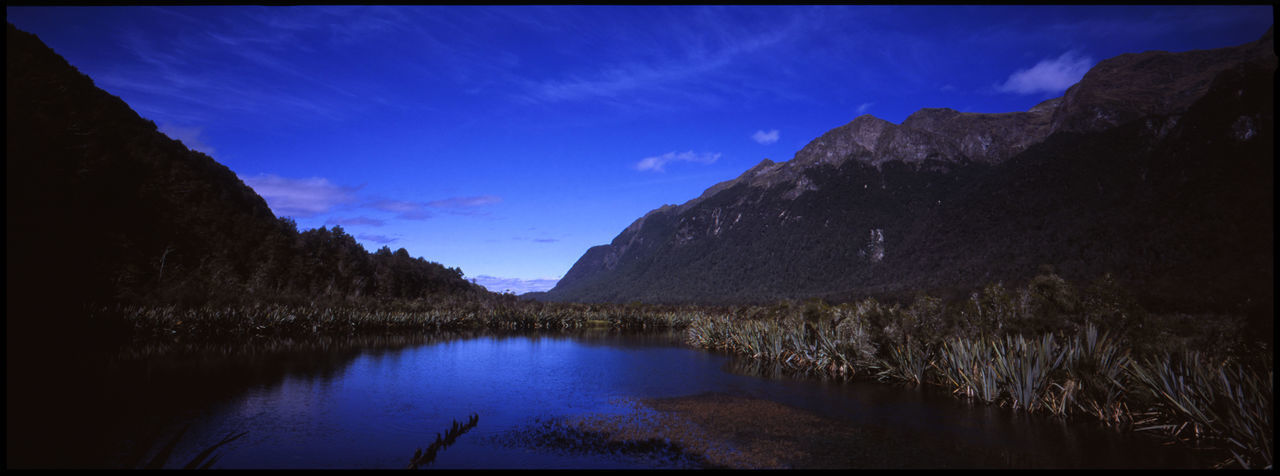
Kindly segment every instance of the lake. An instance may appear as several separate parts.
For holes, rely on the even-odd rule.
[[[604,329],[562,334],[447,334],[430,337],[376,337],[354,340],[272,341],[223,346],[176,345],[136,349],[107,363],[102,380],[91,380],[92,401],[53,419],[49,424],[81,424],[79,429],[30,430],[14,443],[15,423],[10,423],[10,461],[37,465],[108,467],[138,465],[185,428],[165,467],[178,467],[231,432],[245,435],[218,449],[216,468],[405,468],[416,450],[426,448],[452,425],[476,414],[478,423],[440,451],[427,468],[680,468],[739,464],[747,452],[776,451],[767,464],[782,467],[1108,467],[1121,468],[1204,467],[1205,454],[1162,445],[1150,436],[1120,433],[1088,422],[1067,422],[964,401],[939,390],[868,382],[841,382],[780,376],[749,361],[685,346],[680,333],[626,333]],[[585,422],[644,425],[660,416],[698,434],[680,441],[673,431],[646,427],[655,445],[610,445]],[[726,458],[702,458],[689,449],[715,447]],[[59,439],[81,450],[59,453],[46,447]],[[30,417],[17,428],[45,428]]]

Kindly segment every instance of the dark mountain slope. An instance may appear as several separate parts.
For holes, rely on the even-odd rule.
[[[1091,280],[1110,272],[1150,304],[1189,308],[1270,310],[1272,273],[1273,80],[1276,63],[1270,31],[1258,42],[1220,50],[1179,53],[1151,52],[1106,60],[1063,96],[1021,113],[971,114],[942,109],[924,109],[897,125],[865,115],[814,140],[786,163],[764,162],[683,205],[661,207],[632,224],[610,244],[590,249],[545,298],[554,300],[696,302],[760,302],[783,298],[847,299],[869,295],[908,295],[917,291],[963,293],[987,283],[1021,281],[1049,264],[1068,279]]]
[[[369,297],[412,298],[434,293],[475,293],[483,292],[461,278],[461,271],[386,249],[371,255],[339,228],[298,231],[291,220],[276,218],[263,200],[228,168],[158,132],[154,123],[137,115],[120,99],[102,90],[35,37],[9,24],[6,39],[6,226],[9,323],[58,308],[73,313],[87,303],[128,302],[153,303],[201,303],[213,300],[348,300]]]

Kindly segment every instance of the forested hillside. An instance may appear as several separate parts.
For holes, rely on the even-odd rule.
[[[35,37],[8,24],[6,47],[6,224],[9,321],[51,319],[37,315],[52,309],[74,312],[86,305],[111,303],[190,304],[213,302],[348,302],[420,298],[440,294],[486,295],[487,291],[463,279],[461,270],[410,256],[406,249],[369,252],[339,227],[299,231],[292,219],[275,217],[266,202],[228,168],[166,136],[117,97],[102,90]]]

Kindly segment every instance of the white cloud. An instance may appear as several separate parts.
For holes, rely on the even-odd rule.
[[[344,187],[334,184],[323,178],[317,177],[302,179],[292,179],[269,174],[261,174],[251,177],[242,177],[242,180],[264,198],[273,211],[278,215],[305,218],[328,212],[334,207],[354,200],[354,188]]]
[[[779,138],[779,132],[777,129],[773,129],[767,132],[763,130],[758,130],[752,135],[752,139],[761,144],[766,145],[777,142]]]
[[[560,279],[556,278],[525,279],[496,277],[485,275],[480,275],[470,278],[487,289],[494,292],[505,292],[509,291],[517,295],[529,292],[542,291],[546,291],[552,289]]]
[[[714,162],[720,157],[721,153],[696,153],[689,151],[678,153],[673,151],[658,156],[648,157],[641,160],[634,165],[636,169],[642,171],[650,171],[665,172],[664,168],[667,163],[674,161],[683,161],[709,164]]]
[[[872,102],[866,102],[868,103],[863,103],[859,105],[856,109],[856,114],[864,114],[870,107],[875,104]]]
[[[1069,51],[1054,59],[1046,59],[1039,62],[1033,67],[1016,71],[1004,83],[996,88],[1000,91],[1021,94],[1048,93],[1055,93],[1063,91],[1080,80],[1094,63],[1090,57],[1080,57],[1073,51]]]
[[[163,133],[170,138],[181,141],[187,148],[205,153],[210,156],[216,155],[216,150],[203,141],[202,135],[203,131],[203,127],[184,127],[166,123],[161,123],[157,128]]]

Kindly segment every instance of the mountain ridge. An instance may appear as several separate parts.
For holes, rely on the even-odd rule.
[[[1044,201],[1032,191],[1022,190],[1011,171],[1027,167],[1012,162],[1041,163],[1056,171],[1064,165],[1039,159],[1073,148],[1072,140],[1127,143],[1133,138],[1106,133],[1120,129],[1141,139],[1123,149],[1142,160],[1121,156],[1111,165],[1093,157],[1117,155],[1116,149],[1093,148],[1084,162],[1098,171],[1097,183],[1117,181],[1106,175],[1123,172],[1144,181],[1157,161],[1149,156],[1153,147],[1193,147],[1183,116],[1200,100],[1233,68],[1256,63],[1249,74],[1274,76],[1275,58],[1270,28],[1259,40],[1235,47],[1178,53],[1156,52],[1123,55],[1102,61],[1059,98],[1051,98],[1025,111],[1008,113],[964,113],[944,108],[922,108],[897,125],[865,114],[814,139],[785,163],[765,159],[734,179],[713,185],[693,200],[652,210],[626,228],[611,243],[590,248],[545,298],[555,300],[730,302],[809,297],[848,298],[858,294],[903,291],[909,286],[957,287],[958,283],[928,282],[926,270],[970,266],[988,269],[968,277],[971,287],[1021,276],[948,253],[950,262],[905,263],[894,247],[943,253],[928,236],[950,236],[948,231],[910,221],[962,224],[959,218],[942,216],[940,210],[963,216],[1001,215],[982,194],[1002,196],[999,187],[974,192],[962,183],[997,176],[1029,202]],[[1076,263],[1065,267],[1078,279],[1095,279],[1099,267],[1124,269],[1124,257],[1102,257],[1100,237],[1122,240],[1113,229],[1100,234],[1063,230],[1070,239],[1057,250],[1004,257],[1034,271],[1040,264],[1097,260],[1098,265]],[[1054,191],[1070,212],[1070,221],[1085,227],[1089,213],[1109,217],[1114,226],[1132,230],[1141,217],[1116,217],[1081,188]],[[1269,145],[1271,109],[1234,120],[1237,137],[1262,136]],[[1057,213],[1050,209],[1025,211],[1032,216],[1014,218],[1031,226],[1056,230],[1057,225],[1034,218]],[[977,235],[954,242],[955,248],[986,251]],[[741,289],[691,290],[718,281]],[[1150,194],[1173,196],[1173,184]],[[804,263],[821,270],[807,273],[795,270]],[[1200,165],[1178,162],[1186,174]],[[957,199],[976,209],[952,209]],[[777,291],[759,283],[779,279]],[[1104,188],[1109,201],[1124,194]],[[807,255],[794,249],[807,246],[815,250]],[[1270,193],[1269,172],[1261,188]],[[1162,248],[1178,247],[1157,237]],[[1022,171],[1039,181],[1038,171]],[[867,256],[888,256],[872,263]],[[1069,163],[1081,158],[1057,157]],[[773,242],[774,249],[756,243]],[[1145,87],[1146,95],[1132,92]]]

